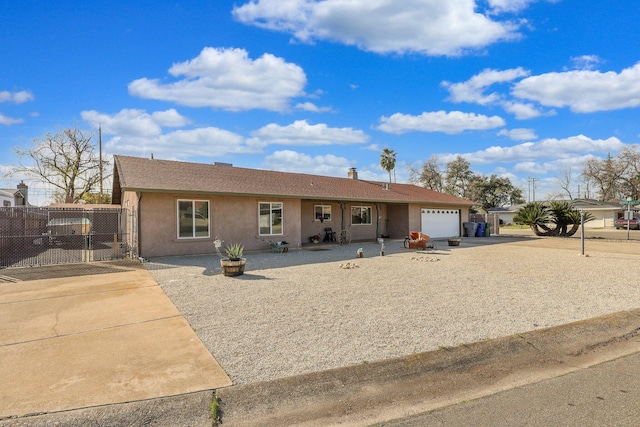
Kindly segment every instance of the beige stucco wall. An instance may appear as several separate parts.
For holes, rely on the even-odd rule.
[[[405,238],[408,234],[409,228],[409,206],[406,204],[391,204],[387,206],[387,215],[388,220],[386,223],[386,233],[393,239]]]
[[[136,225],[139,230],[138,256],[149,257],[214,253],[213,242],[217,236],[227,244],[238,242],[243,244],[246,250],[265,250],[271,248],[265,240],[288,241],[291,248],[298,248],[303,244],[308,244],[310,236],[317,234],[324,238],[324,228],[329,227],[338,233],[342,226],[342,211],[338,202],[278,198],[231,196],[147,193],[143,193],[138,206],[138,194],[134,192],[122,192],[122,206],[139,212],[140,222]],[[388,234],[392,238],[403,238],[410,231],[421,230],[421,209],[425,205],[415,204],[379,204],[380,209],[376,210],[376,203],[364,203],[345,203],[344,220],[345,227],[350,231],[353,241],[374,240],[382,234]],[[177,239],[177,200],[207,200],[210,205],[210,237],[204,238]],[[260,202],[283,202],[283,235],[263,236],[259,235],[259,218],[258,207]],[[351,208],[353,206],[372,206],[372,224],[351,225]],[[332,213],[331,221],[316,221],[314,217],[314,205],[330,205]],[[468,217],[468,208],[462,208],[461,222]],[[132,247],[136,245],[135,238],[132,238]],[[378,223],[375,216],[379,216]]]
[[[344,216],[344,228],[350,231],[352,240],[355,241],[363,241],[368,240],[375,241],[377,237],[385,232],[387,213],[387,208],[386,204],[379,204],[379,209],[377,210],[376,203],[365,202],[357,203],[345,203]],[[343,225],[342,218],[342,210],[338,202],[317,201],[311,200],[302,201],[301,219],[303,243],[308,243],[310,237],[319,234],[323,240],[325,236],[324,228],[330,228],[337,233],[341,230]],[[372,217],[372,224],[351,224],[351,206],[362,206],[371,207]],[[317,221],[314,214],[316,205],[330,205],[332,216],[331,221]],[[376,217],[379,217],[378,222],[376,222]]]
[[[140,256],[148,257],[214,253],[213,241],[217,237],[223,240],[226,245],[238,242],[243,244],[246,250],[269,249],[269,244],[264,240],[288,241],[292,247],[297,247],[300,242],[300,199],[265,198],[201,195],[144,193],[140,202]],[[178,239],[177,234],[177,200],[209,200],[210,212],[210,237],[204,238]],[[283,202],[283,235],[259,236],[258,217],[259,202]]]
[[[616,219],[617,219],[617,211],[590,211],[590,213],[596,218],[593,220],[585,223],[585,228],[613,227]]]

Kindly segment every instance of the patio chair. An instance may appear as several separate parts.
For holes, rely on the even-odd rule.
[[[324,229],[325,235],[323,241],[324,242],[335,242],[336,240],[336,232],[332,231],[332,228],[329,227]]]

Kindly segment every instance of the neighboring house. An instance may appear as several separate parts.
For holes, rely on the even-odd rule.
[[[13,193],[6,190],[0,190],[0,207],[10,207],[14,206],[14,197]]]
[[[270,247],[266,240],[287,241],[293,249],[307,243],[311,236],[318,234],[323,238],[325,227],[337,232],[344,228],[350,231],[353,240],[373,240],[378,237],[403,238],[411,231],[420,231],[434,238],[460,236],[462,221],[467,219],[469,208],[474,202],[409,184],[394,184],[359,180],[355,168],[350,169],[348,178],[341,178],[234,167],[228,164],[201,164],[114,155],[114,168],[112,202],[130,210],[136,219],[136,247],[138,255],[144,257],[209,253],[214,252],[213,242],[217,236],[228,244],[239,241],[249,250],[266,249]]]
[[[619,204],[588,199],[574,199],[566,201],[573,203],[575,209],[583,210],[592,214],[594,219],[585,223],[585,228],[590,228],[613,227],[615,221],[621,211],[622,206]],[[487,210],[491,213],[498,213],[501,221],[505,224],[513,223],[513,218],[517,211],[526,204],[520,204],[505,208],[495,208]],[[543,203],[549,203],[549,201],[540,201]]]
[[[17,189],[0,189],[0,207],[29,206],[28,199],[28,186],[22,182],[17,185]]]

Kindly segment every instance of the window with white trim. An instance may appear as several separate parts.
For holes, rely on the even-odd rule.
[[[283,235],[283,202],[259,202],[259,235]]]
[[[372,208],[369,206],[351,206],[351,225],[368,225],[372,224]]]
[[[177,228],[178,238],[206,238],[210,237],[210,228],[209,201],[203,200],[177,200],[177,215],[178,219]]]
[[[331,221],[331,206],[329,205],[315,205],[314,208],[314,220],[317,221],[323,222],[324,221]]]

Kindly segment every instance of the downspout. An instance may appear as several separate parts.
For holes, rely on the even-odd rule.
[[[376,241],[380,236],[379,226],[380,220],[380,204],[376,204]]]
[[[137,210],[137,219],[136,217],[137,225],[137,247],[138,257],[142,257],[141,250],[142,245],[141,244],[141,222],[140,220],[141,216],[140,211],[141,213],[141,201],[143,194],[144,193],[140,192],[138,193]]]

